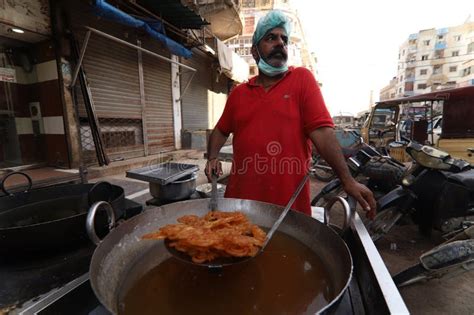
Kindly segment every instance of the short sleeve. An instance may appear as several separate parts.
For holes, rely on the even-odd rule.
[[[224,110],[217,124],[216,123],[216,128],[220,131],[226,136],[227,136],[234,131],[233,120],[233,108],[235,108],[237,102],[236,97],[237,99],[237,96],[235,92],[236,89],[233,90],[229,96],[227,100],[225,105]]]
[[[302,89],[301,92],[301,103],[300,103],[303,122],[304,133],[308,135],[317,128],[326,127],[334,127],[334,124],[325,104],[321,91],[312,73],[308,70],[300,67],[299,75],[301,75]]]

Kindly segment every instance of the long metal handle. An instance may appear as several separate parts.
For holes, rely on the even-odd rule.
[[[211,174],[212,182],[211,197],[209,205],[211,211],[213,211],[217,210],[217,176],[212,170],[212,176]]]
[[[283,220],[293,204],[303,188],[309,178],[310,174],[308,173],[307,173],[302,180],[299,185],[297,189],[293,194],[291,198],[283,211],[270,230],[267,234],[266,239],[262,246],[261,250],[262,252],[269,242],[271,238]]]

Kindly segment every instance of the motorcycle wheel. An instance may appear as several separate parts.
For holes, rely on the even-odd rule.
[[[335,178],[335,174],[334,172],[326,162],[319,155],[315,157],[313,157],[313,164],[311,170],[311,174],[317,179],[323,182],[328,182]]]

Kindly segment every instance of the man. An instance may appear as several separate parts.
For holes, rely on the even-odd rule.
[[[252,53],[259,69],[259,75],[236,87],[229,96],[223,113],[209,139],[208,150],[208,160],[205,171],[209,181],[211,173],[222,174],[221,165],[217,157],[229,134],[233,132],[233,148],[234,156],[232,169],[225,196],[231,198],[249,199],[262,201],[285,206],[308,170],[311,159],[311,140],[315,145],[323,158],[330,164],[342,182],[344,190],[349,194],[354,196],[371,217],[375,214],[375,201],[370,190],[353,179],[349,172],[333,129],[334,125],[325,105],[318,86],[311,72],[304,68],[287,68],[287,48],[290,31],[290,22],[281,11],[273,10],[259,21],[253,37]],[[310,215],[310,188],[308,182],[291,208]]]

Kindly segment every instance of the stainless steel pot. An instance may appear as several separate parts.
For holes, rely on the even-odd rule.
[[[195,192],[196,187],[196,183],[197,173],[192,173],[168,184],[164,185],[157,183],[150,183],[150,192],[152,196],[161,200],[173,201],[177,201],[187,199]]]
[[[149,209],[137,216],[123,223],[108,234],[95,250],[90,267],[90,279],[93,290],[102,304],[111,312],[117,314],[124,295],[136,281],[157,265],[171,257],[165,246],[163,241],[147,242],[140,239],[146,233],[152,232],[167,224],[176,223],[177,218],[189,214],[203,215],[208,212],[209,199],[197,199],[169,204],[159,207]],[[308,247],[319,256],[326,268],[330,270],[335,297],[321,312],[328,312],[334,309],[337,305],[348,286],[352,276],[353,267],[350,252],[344,241],[336,232],[326,225],[304,214],[294,211],[290,211],[278,230],[297,239]],[[267,228],[271,227],[282,211],[283,207],[262,202],[238,199],[219,199],[219,210],[224,211],[240,211],[246,214],[253,223]],[[89,213],[91,217],[96,212],[91,209]],[[351,214],[346,213],[346,222]],[[92,207],[98,208],[99,203]],[[341,198],[341,203],[346,201]]]

